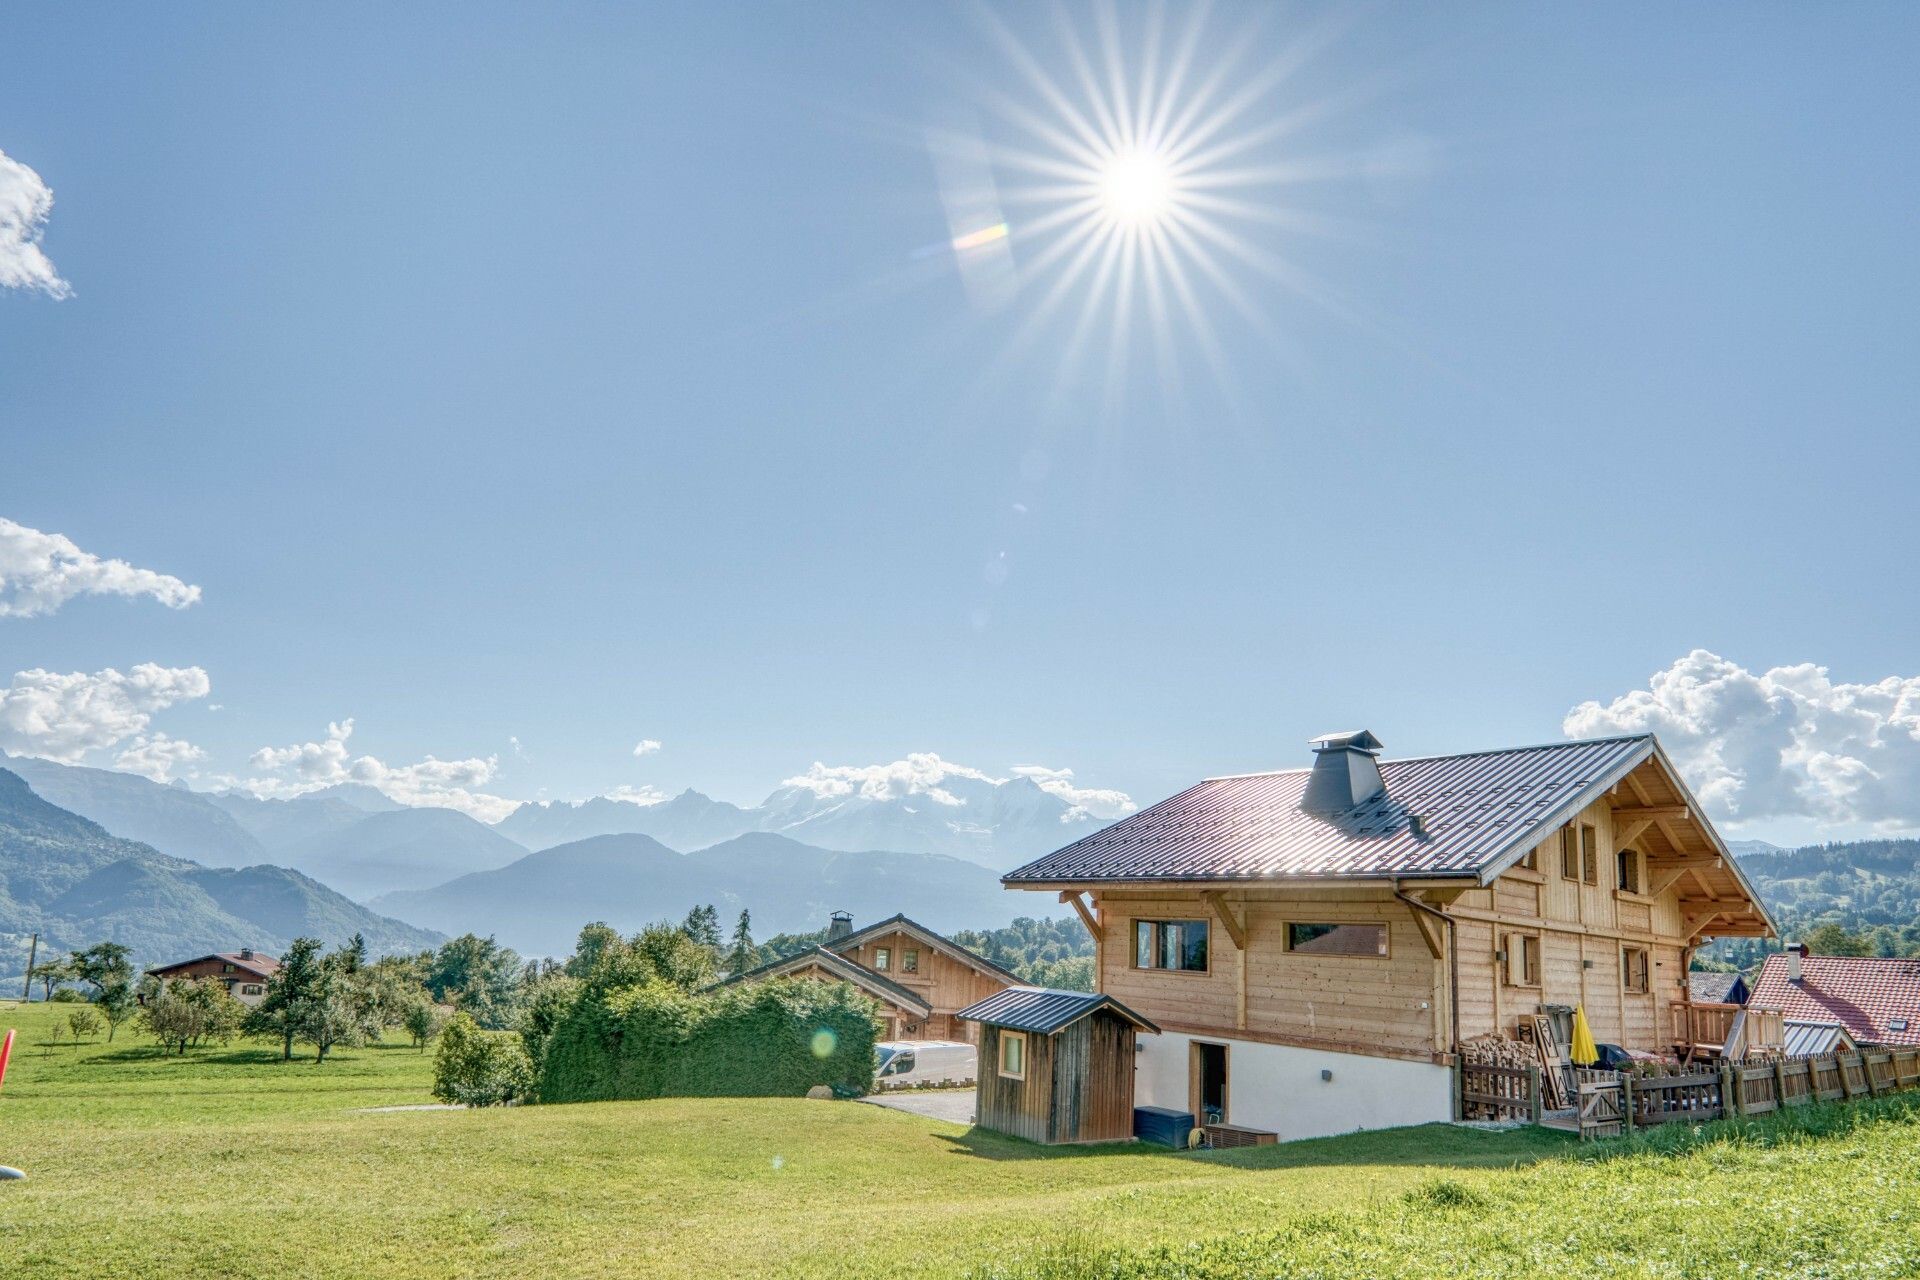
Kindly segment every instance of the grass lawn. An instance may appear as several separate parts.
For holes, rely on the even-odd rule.
[[[1596,1238],[1685,1254],[1692,1233],[1736,1233],[1761,1245],[1791,1227],[1860,1269],[1802,1267],[1785,1275],[1915,1274],[1920,1267],[1920,1118],[1898,1104],[1858,1105],[1850,1118],[1875,1121],[1822,1136],[1712,1142],[1594,1162],[1564,1136],[1530,1131],[1488,1133],[1437,1126],[1227,1153],[1190,1155],[1140,1148],[1055,1151],[871,1106],[791,1100],[691,1100],[458,1111],[367,1112],[362,1108],[427,1103],[428,1059],[400,1045],[341,1052],[322,1067],[245,1044],[171,1059],[124,1028],[116,1044],[42,1046],[59,1007],[0,1003],[0,1024],[23,1031],[0,1101],[0,1162],[26,1168],[28,1181],[0,1184],[0,1272],[10,1276],[750,1276],[1190,1275],[1453,1274],[1501,1259],[1588,1273]],[[1615,1251],[1608,1274],[1725,1275],[1731,1268],[1674,1269]],[[1626,1232],[1613,1208],[1658,1204],[1660,1233]],[[1724,1264],[1725,1240],[1700,1246]],[[1285,1271],[1286,1258],[1327,1269]]]

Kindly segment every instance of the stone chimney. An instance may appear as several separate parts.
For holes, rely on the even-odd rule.
[[[1332,816],[1357,807],[1383,794],[1385,789],[1376,758],[1383,745],[1370,731],[1361,730],[1322,735],[1311,740],[1316,756],[1301,805],[1303,811],[1323,816]]]
[[[852,933],[852,914],[845,911],[835,911],[831,914],[826,943],[830,944],[846,937]]]

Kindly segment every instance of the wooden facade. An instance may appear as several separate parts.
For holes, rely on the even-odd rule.
[[[1262,884],[1119,884],[1060,892],[1078,910],[1096,940],[1097,986],[1173,1032],[1432,1062],[1443,1062],[1460,1040],[1490,1034],[1515,1035],[1518,1021],[1553,1005],[1584,1007],[1596,1041],[1665,1054],[1683,1046],[1691,949],[1713,936],[1766,934],[1770,925],[1658,759],[1649,759],[1486,883],[1401,878],[1323,882],[1285,878]],[[1207,965],[1195,971],[1140,966],[1135,952],[1140,921],[1207,921]],[[1384,930],[1385,954],[1308,954],[1288,947],[1290,925],[1373,925]]]
[[[980,961],[945,939],[946,947],[934,945],[921,927],[903,923],[892,927],[863,930],[843,941],[829,944],[835,952],[917,994],[933,1012],[920,1021],[900,1017],[889,1039],[928,1040],[973,1039],[975,1025],[953,1017],[960,1010],[1013,984],[1013,976]]]
[[[1040,1143],[1055,1144],[1125,1141],[1132,1138],[1136,1026],[1130,1020],[1100,1009],[1056,1032],[1016,1031],[987,1024],[979,1027],[979,1063],[976,1087],[976,1124]],[[1024,1067],[1018,1079],[1001,1073],[1001,1038],[1007,1034],[1025,1037]]]

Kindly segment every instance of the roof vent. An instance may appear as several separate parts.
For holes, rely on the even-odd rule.
[[[240,953],[240,959],[250,961],[254,959],[254,951],[250,948],[243,948]]]
[[[831,943],[849,936],[852,932],[852,916],[850,912],[842,911],[836,911],[831,914],[827,937],[827,942]]]
[[[1363,730],[1321,735],[1311,740],[1316,756],[1301,805],[1304,812],[1332,815],[1357,807],[1384,794],[1384,786],[1375,757],[1384,746],[1371,732]]]

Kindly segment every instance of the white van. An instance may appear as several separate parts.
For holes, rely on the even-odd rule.
[[[975,1080],[977,1056],[975,1045],[963,1042],[935,1041],[906,1042],[906,1041],[876,1043],[876,1086],[881,1089],[945,1083],[957,1085],[971,1084]]]

